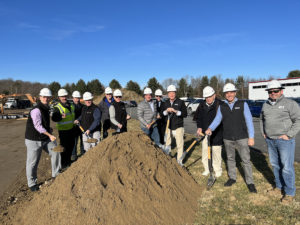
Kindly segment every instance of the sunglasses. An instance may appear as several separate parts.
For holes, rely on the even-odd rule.
[[[270,90],[269,89],[268,94],[276,93],[279,93],[281,91],[279,90]]]
[[[154,96],[156,97],[160,97],[161,98],[163,96]]]
[[[122,98],[122,96],[115,96],[115,98]]]

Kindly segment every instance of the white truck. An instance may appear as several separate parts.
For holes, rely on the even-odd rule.
[[[204,100],[204,98],[197,98],[197,99],[193,101],[193,102],[189,104],[187,108],[187,112],[189,116],[193,114],[193,112],[194,114],[196,110],[200,103],[200,102]]]
[[[7,100],[4,106],[5,109],[16,109],[18,105],[17,102],[18,101],[14,98],[7,98]]]

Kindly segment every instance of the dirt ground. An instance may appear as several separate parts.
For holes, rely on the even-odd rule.
[[[1,168],[2,173],[0,178],[11,179],[12,183],[7,187],[3,187],[3,193],[0,199],[0,224],[58,224],[85,224],[178,224],[193,223],[196,214],[198,201],[202,189],[185,168],[179,166],[175,159],[165,155],[160,149],[156,148],[147,136],[140,131],[134,131],[110,137],[88,152],[54,180],[50,180],[50,158],[44,153],[39,164],[38,177],[41,191],[33,193],[28,190],[25,173],[26,149],[24,145],[24,137],[25,121],[1,121],[1,127],[8,131],[6,135],[2,135],[4,143],[8,143],[5,148],[9,153],[1,151],[4,161],[15,157],[14,148],[19,155],[15,162],[18,168],[14,174],[7,175],[8,169],[11,165]]]
[[[25,128],[26,120],[15,120],[0,120],[0,180],[0,197],[4,192],[4,191],[8,186],[16,177],[25,166],[26,157],[25,138],[24,139],[25,132]]]

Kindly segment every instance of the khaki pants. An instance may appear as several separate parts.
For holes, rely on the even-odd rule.
[[[175,130],[171,130],[169,129],[167,133],[166,146],[171,146],[172,138],[173,137],[175,137],[176,141],[177,151],[177,161],[183,160],[182,159],[184,143],[184,129],[185,128],[181,127]]]
[[[222,173],[222,169],[221,165],[222,161],[221,153],[222,149],[222,146],[211,146],[212,152],[212,163],[215,173]],[[202,144],[202,161],[205,171],[209,172],[208,159],[208,147],[207,136],[206,136],[203,141]]]

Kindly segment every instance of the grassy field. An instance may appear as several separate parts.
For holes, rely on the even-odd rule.
[[[271,188],[273,184],[273,174],[268,159],[268,155],[261,153],[255,149],[251,149],[251,159],[253,166],[253,173],[254,179],[258,192],[257,194],[251,194],[248,190],[244,178],[243,170],[240,158],[237,156],[237,183],[230,187],[224,187],[223,184],[228,180],[226,165],[226,155],[223,150],[223,161],[222,165],[223,171],[222,177],[218,178],[211,190],[207,191],[206,186],[208,177],[202,176],[203,168],[201,160],[201,144],[197,144],[185,163],[186,168],[188,169],[194,178],[204,189],[202,195],[199,199],[199,209],[195,224],[300,224],[300,198],[298,190],[295,201],[289,205],[284,205],[280,202],[280,198],[268,195],[267,190]],[[299,190],[300,186],[300,164],[295,162],[296,178],[296,188]],[[185,150],[193,140],[192,135],[187,135],[185,141]]]

